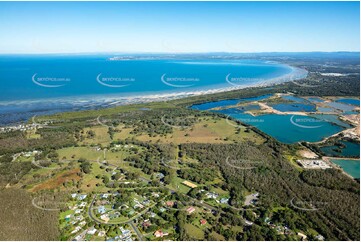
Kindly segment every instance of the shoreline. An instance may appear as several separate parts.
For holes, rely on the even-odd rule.
[[[196,96],[201,96],[211,94],[221,93],[250,88],[272,87],[273,86],[282,83],[295,81],[307,77],[309,71],[297,67],[289,66],[292,70],[291,72],[276,78],[267,79],[255,82],[254,84],[242,85],[233,85],[228,82],[228,86],[215,88],[209,87],[203,90],[195,90],[172,92],[166,91],[155,94],[133,93],[119,97],[123,94],[104,94],[74,96],[40,99],[22,100],[0,101],[0,115],[4,116],[17,115],[21,114],[25,115],[29,113],[38,114],[36,113],[48,112],[56,110],[56,113],[68,112],[71,111],[92,110],[135,104],[147,103],[174,100]],[[6,122],[2,120],[0,122],[0,127],[5,127],[24,122],[24,118],[15,120],[13,120]],[[227,85],[226,79],[223,83]]]
[[[69,96],[49,98],[33,99],[18,100],[4,101],[0,101],[0,107],[10,105],[22,103],[30,104],[28,103],[51,102],[55,102],[60,101],[67,102],[76,101],[81,102],[98,101],[113,101],[115,104],[124,100],[140,100],[144,99],[146,100],[164,98],[183,98],[191,96],[195,96],[219,93],[233,91],[247,88],[264,87],[272,86],[278,84],[299,80],[304,78],[308,76],[308,71],[299,67],[287,66],[292,69],[291,73],[286,74],[279,77],[272,78],[259,80],[253,84],[241,85],[230,84],[225,80],[224,84],[228,85],[228,87],[217,87],[211,88],[207,87],[203,90],[198,90],[199,88],[194,90],[180,91],[160,91],[156,94],[148,94],[148,91],[143,93],[135,93],[101,94],[86,94],[79,96]],[[216,84],[214,86],[218,86],[221,84]],[[119,97],[120,95],[124,95],[123,97]]]
[[[334,157],[324,156],[320,158],[334,169],[340,170],[343,174],[350,178],[354,180],[357,179],[361,179],[359,178],[353,177],[352,175],[348,173],[339,165],[331,161],[332,159],[337,160],[337,159],[342,160],[355,160],[360,161],[360,158],[340,158]]]

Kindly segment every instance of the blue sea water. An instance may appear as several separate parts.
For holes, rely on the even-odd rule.
[[[181,95],[208,90],[234,88],[236,83],[243,87],[274,81],[291,76],[295,68],[286,65],[257,60],[179,59],[171,58],[167,59],[161,58],[148,59],[142,58],[118,60],[110,60],[108,55],[74,55],[70,56],[52,55],[37,56],[33,55],[1,55],[0,60],[0,84],[2,88],[0,98],[0,125],[21,120],[31,112],[35,114],[66,110],[86,109],[90,108],[122,104],[127,103],[131,97],[137,98],[149,95],[161,95],[168,94]]]
[[[251,85],[256,81],[276,78],[291,73],[292,69],[285,65],[270,63],[264,61],[250,60],[170,60],[158,59],[150,60],[139,59],[111,61],[104,56],[0,56],[0,80],[3,87],[0,101],[53,98],[87,95],[106,94],[117,94],[121,96],[126,94],[153,93],[168,91],[201,90],[213,87],[232,87],[226,80],[226,76],[231,73],[235,77],[243,78],[244,85]],[[35,79],[44,78],[56,78],[56,80],[42,80],[37,82],[47,85],[63,85],[59,87],[48,88],[34,83],[32,79],[35,74]],[[100,75],[100,79],[109,78],[101,82],[110,86],[100,84],[96,79]],[[164,74],[164,78],[169,80],[164,83],[161,78]]]

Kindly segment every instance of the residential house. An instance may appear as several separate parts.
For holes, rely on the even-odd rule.
[[[206,195],[207,198],[212,199],[216,199],[219,195],[216,193],[211,192],[207,192]]]
[[[323,236],[319,234],[315,237],[318,241],[324,241],[325,240],[324,236]]]
[[[109,216],[106,214],[104,214],[99,217],[106,222],[110,221],[109,220]]]
[[[77,226],[71,233],[71,234],[78,233],[76,232],[80,231],[81,227]]]
[[[88,204],[86,202],[82,202],[79,206],[80,207],[84,207]]]
[[[78,196],[78,200],[83,200],[88,196],[85,194],[79,194]]]
[[[162,179],[166,176],[162,173],[156,173],[156,177],[159,179]]]
[[[144,220],[142,224],[142,226],[146,228],[150,226],[151,226],[151,224],[149,220],[149,219],[145,220]]]
[[[148,206],[150,204],[150,200],[147,199],[142,202],[144,204],[142,205]]]
[[[99,206],[98,209],[98,213],[103,214],[106,212],[106,208],[103,206]]]
[[[93,228],[92,228],[88,230],[87,233],[87,234],[94,235],[96,233],[97,229]]]
[[[195,208],[191,206],[192,207],[187,208],[186,210],[188,213],[189,214],[193,213],[195,210]]]
[[[82,212],[84,210],[82,209],[76,209],[75,212],[75,214],[78,214]]]
[[[307,240],[307,236],[304,234],[300,232],[298,232],[297,235],[300,236],[303,241]]]
[[[101,197],[101,198],[106,199],[108,198],[110,194],[104,193],[106,194],[102,194]]]
[[[174,202],[172,201],[167,201],[166,204],[168,207],[173,207],[174,206]]]
[[[220,201],[220,203],[224,204],[228,204],[229,200],[229,198],[221,198]]]
[[[154,232],[154,236],[157,238],[165,236],[169,234],[170,233],[164,232],[162,230],[158,230]]]

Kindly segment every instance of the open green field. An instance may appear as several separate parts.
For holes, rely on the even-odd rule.
[[[185,181],[185,180],[178,177],[172,177],[171,183],[168,185],[166,186],[169,187],[171,189],[178,191],[184,194],[188,193],[191,189],[191,188],[181,183]],[[193,181],[192,183],[197,185],[199,185],[195,183]]]
[[[103,151],[97,151],[95,147],[67,147],[69,148],[65,148],[57,150],[57,152],[59,155],[59,159],[62,159],[77,160],[81,158],[88,160],[95,161],[99,158],[99,159],[103,159],[104,155]]]
[[[189,128],[181,129],[173,128],[173,133],[165,136],[161,136],[151,137],[145,134],[135,137],[142,141],[158,142],[179,144],[184,143],[229,143],[247,141],[253,142],[257,144],[264,143],[265,139],[251,130],[249,132],[245,132],[246,126],[237,126],[235,122],[229,120],[223,119],[215,119],[210,117],[203,120]],[[239,127],[239,134],[236,133],[236,129]]]
[[[185,224],[185,230],[188,235],[192,238],[199,240],[204,240],[204,232],[200,229],[195,226],[196,225],[190,224]]]
[[[84,128],[84,133],[87,134],[88,131],[92,130],[95,134],[93,138],[91,138],[86,135],[85,135],[85,139],[81,142],[79,142],[81,146],[82,145],[108,145],[111,140],[111,139],[108,133],[108,128],[103,126],[94,126],[90,128]]]

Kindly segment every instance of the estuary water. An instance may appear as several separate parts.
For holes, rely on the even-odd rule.
[[[339,159],[331,159],[332,162],[340,166],[343,170],[354,178],[360,178],[360,160]]]
[[[349,125],[340,120],[334,115],[309,115],[305,116],[301,115],[280,114],[264,114],[255,116],[244,112],[253,108],[247,106],[244,108],[227,108],[226,106],[234,105],[238,103],[260,100],[264,100],[272,95],[265,95],[256,97],[227,100],[197,104],[190,107],[191,109],[198,110],[209,110],[221,113],[245,123],[256,127],[281,142],[289,144],[303,141],[312,142],[316,142],[320,141],[349,127]],[[298,102],[296,106],[276,106],[283,111],[298,111],[312,109],[313,110],[314,106]],[[215,110],[216,107],[222,107],[222,109]],[[297,99],[296,99],[292,101],[302,101]],[[257,108],[252,109],[257,110]]]

